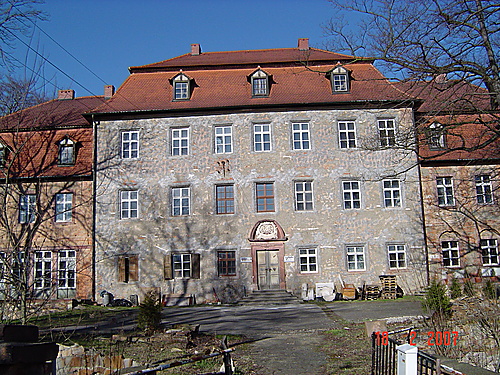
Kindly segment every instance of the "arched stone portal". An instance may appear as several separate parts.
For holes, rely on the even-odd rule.
[[[251,242],[252,264],[252,276],[255,289],[263,290],[272,289],[286,289],[285,270],[284,264],[285,242],[287,238],[283,229],[275,220],[261,220],[256,223],[250,232],[249,241]]]

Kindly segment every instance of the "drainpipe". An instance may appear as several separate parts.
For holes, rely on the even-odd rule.
[[[94,114],[92,114],[93,143],[93,150],[92,173],[92,293],[94,301],[96,301],[96,237],[96,194],[97,186],[96,179],[97,157],[97,123],[94,118]]]

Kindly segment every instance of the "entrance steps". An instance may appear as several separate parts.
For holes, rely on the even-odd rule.
[[[291,293],[284,290],[262,290],[258,291],[254,291],[239,301],[237,305],[243,305],[247,306],[256,305],[289,305],[300,304],[300,300]]]

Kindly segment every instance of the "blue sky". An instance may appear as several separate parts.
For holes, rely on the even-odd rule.
[[[32,44],[51,63],[44,63],[43,79],[50,81],[48,90],[53,92],[58,89],[75,89],[77,96],[102,95],[104,84],[112,84],[118,88],[128,76],[128,67],[147,64],[171,58],[189,52],[191,43],[200,43],[204,52],[253,49],[296,47],[298,38],[309,38],[311,46],[322,48],[325,41],[321,27],[333,14],[333,9],[328,0],[120,0],[48,0],[39,7],[48,15],[48,20],[37,24],[42,31],[36,29]],[[19,44],[16,54],[21,60],[26,54],[27,48]],[[45,33],[85,65],[84,67],[48,37]],[[73,77],[73,82],[66,75]]]

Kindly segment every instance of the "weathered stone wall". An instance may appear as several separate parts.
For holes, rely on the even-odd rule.
[[[395,149],[370,151],[378,137],[377,118],[394,118],[401,129],[411,126],[411,111],[403,109],[385,110],[325,110],[255,113],[114,121],[101,121],[98,127],[98,153],[96,233],[97,237],[96,269],[97,275],[97,291],[108,290],[117,297],[127,298],[158,286],[164,294],[194,294],[198,303],[214,299],[213,289],[219,294],[240,295],[256,287],[251,263],[244,263],[239,259],[252,257],[249,232],[258,220],[276,220],[284,230],[288,239],[285,243],[285,287],[299,295],[303,284],[313,287],[316,282],[338,282],[339,274],[345,282],[360,286],[364,283],[378,283],[380,274],[396,274],[400,285],[407,293],[419,289],[426,279],[418,175],[413,154]],[[201,278],[164,280],[163,255],[188,249],[201,254]],[[215,215],[215,184],[233,183],[235,191],[235,215]],[[297,212],[294,207],[294,181],[313,180],[314,211]],[[269,213],[257,213],[255,205],[255,186],[256,182],[273,182],[276,210]],[[170,188],[191,187],[191,215],[178,217],[171,216]],[[384,208],[381,178],[390,176],[402,181],[402,206],[398,208]],[[120,159],[120,135],[122,130],[140,130],[140,158],[133,160]],[[139,219],[120,220],[119,191],[128,189],[139,190]],[[218,278],[216,252],[219,248],[237,250],[237,277]],[[139,255],[139,282],[118,282],[118,255]],[[176,127],[190,127],[190,151],[188,156],[170,156],[170,130]],[[214,125],[232,124],[233,130],[233,154],[214,154]],[[361,209],[344,210],[342,200],[342,181],[348,179],[360,180],[361,185]],[[295,121],[309,121],[312,149],[297,151],[292,149],[291,124]],[[270,123],[272,130],[272,152],[253,152],[253,123]],[[338,120],[355,120],[359,149],[339,149]],[[366,271],[347,272],[346,244],[365,245]],[[300,246],[315,246],[318,250],[318,273],[299,273],[299,250]],[[389,269],[386,244],[405,244],[408,268],[399,270]],[[229,170],[222,174],[216,163],[222,160],[229,160]]]

